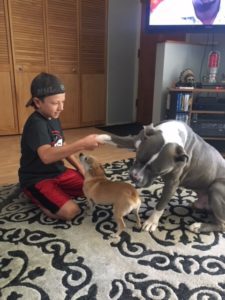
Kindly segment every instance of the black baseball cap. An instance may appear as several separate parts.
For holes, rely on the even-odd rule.
[[[34,106],[34,103],[33,98],[37,97],[38,98],[42,98],[53,95],[58,94],[65,93],[65,88],[63,84],[60,80],[59,78],[52,74],[51,74],[43,72],[39,74],[32,80],[30,91],[32,96],[26,104],[26,107],[30,106]]]

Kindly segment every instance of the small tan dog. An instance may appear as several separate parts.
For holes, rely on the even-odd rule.
[[[102,165],[92,156],[86,156],[81,152],[79,156],[80,161],[83,166],[85,170],[85,177],[84,181],[83,190],[84,194],[88,200],[89,206],[92,210],[95,204],[104,205],[113,205],[113,211],[115,220],[117,223],[118,229],[116,233],[111,235],[111,237],[118,238],[120,234],[126,227],[123,217],[128,214],[133,210],[135,214],[137,222],[137,227],[141,229],[140,219],[138,213],[141,203],[138,193],[134,187],[130,184],[123,182],[115,181],[111,181],[106,178]]]

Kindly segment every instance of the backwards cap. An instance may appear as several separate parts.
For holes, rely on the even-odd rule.
[[[44,97],[53,95],[58,94],[65,93],[65,88],[61,81],[54,75],[47,73],[43,72],[38,75],[32,80],[31,87],[30,91],[32,96],[26,104],[26,107],[30,106],[34,106],[34,103],[33,98],[37,97],[38,98],[44,98]]]

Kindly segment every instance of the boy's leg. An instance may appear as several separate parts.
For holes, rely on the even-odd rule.
[[[30,199],[31,197],[32,202],[36,204],[48,217],[57,219],[70,220],[80,213],[80,209],[78,205],[72,200],[70,195],[65,191],[62,188],[60,184],[60,180],[56,177],[57,178],[44,180],[24,190],[24,192]],[[82,189],[78,188],[80,189],[74,190],[74,194],[82,195]]]
[[[63,191],[71,196],[76,197],[83,196],[83,186],[84,178],[82,174],[81,174],[77,171],[73,169],[67,168],[67,170],[63,173],[61,175],[57,176],[58,183],[60,187],[61,187]]]

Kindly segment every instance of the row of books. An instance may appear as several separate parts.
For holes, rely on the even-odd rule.
[[[177,96],[176,106],[176,110],[179,111],[188,112],[191,106],[192,99],[192,95],[187,93],[178,93]]]
[[[189,124],[189,114],[184,112],[182,113],[176,113],[175,119],[181,121],[185,122],[185,123]]]

